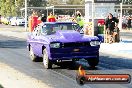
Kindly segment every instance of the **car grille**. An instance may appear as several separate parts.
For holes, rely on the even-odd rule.
[[[81,47],[86,46],[90,46],[90,43],[88,42],[74,42],[70,43],[62,43],[61,47],[62,45],[62,48],[71,47]]]

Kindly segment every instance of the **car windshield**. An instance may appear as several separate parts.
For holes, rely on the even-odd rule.
[[[79,29],[79,25],[78,25],[75,23],[58,23],[54,24],[47,24],[42,27],[42,33],[47,34],[47,35],[54,34],[56,31],[61,30],[78,30]]]

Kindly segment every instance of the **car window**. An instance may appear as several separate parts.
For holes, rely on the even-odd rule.
[[[41,32],[43,35],[47,35],[47,32],[46,25],[43,25],[41,31]]]
[[[72,29],[77,31],[82,29],[80,27],[78,24],[77,24],[72,24]]]
[[[42,33],[45,35],[50,35],[55,33],[56,31],[61,30],[74,30],[78,28],[78,25],[75,24],[74,26],[73,23],[57,23],[55,24],[47,24],[42,27]]]
[[[51,25],[47,24],[47,25],[42,26],[42,34],[45,35],[50,35],[56,32],[54,31],[56,30],[52,30],[54,29],[53,25]]]
[[[38,25],[33,31],[32,33],[35,37],[36,36],[38,35],[38,31],[39,27]]]

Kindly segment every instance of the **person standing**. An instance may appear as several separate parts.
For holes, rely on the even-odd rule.
[[[128,30],[132,29],[131,28],[131,17],[129,15],[127,25],[128,26]]]
[[[127,19],[125,15],[124,14],[122,21],[122,28],[125,29],[127,28]]]
[[[106,33],[109,34],[105,37],[108,37],[109,43],[111,43],[115,41],[114,38],[117,33],[117,30],[119,30],[117,27],[117,26],[119,22],[119,21],[116,17],[112,17],[114,16],[110,13],[109,12],[108,16],[105,21],[105,25]]]
[[[48,17],[47,16],[47,21],[50,22],[56,22],[56,18],[55,17],[52,13],[51,11]]]
[[[117,27],[117,26],[119,22],[119,21],[116,17],[112,17],[114,16],[110,13],[109,12],[108,16],[105,21],[105,29],[110,32],[109,33],[111,36],[114,31],[115,27]]]
[[[82,16],[80,12],[77,12],[77,15],[76,20],[78,25],[82,28],[83,28],[84,24],[84,22],[82,18]]]
[[[47,18],[43,13],[41,19],[42,22],[46,22]]]

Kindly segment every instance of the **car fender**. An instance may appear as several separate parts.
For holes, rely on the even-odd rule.
[[[50,50],[50,45],[48,44],[42,46],[42,52],[45,48],[47,50],[48,54],[50,60],[52,60]]]

